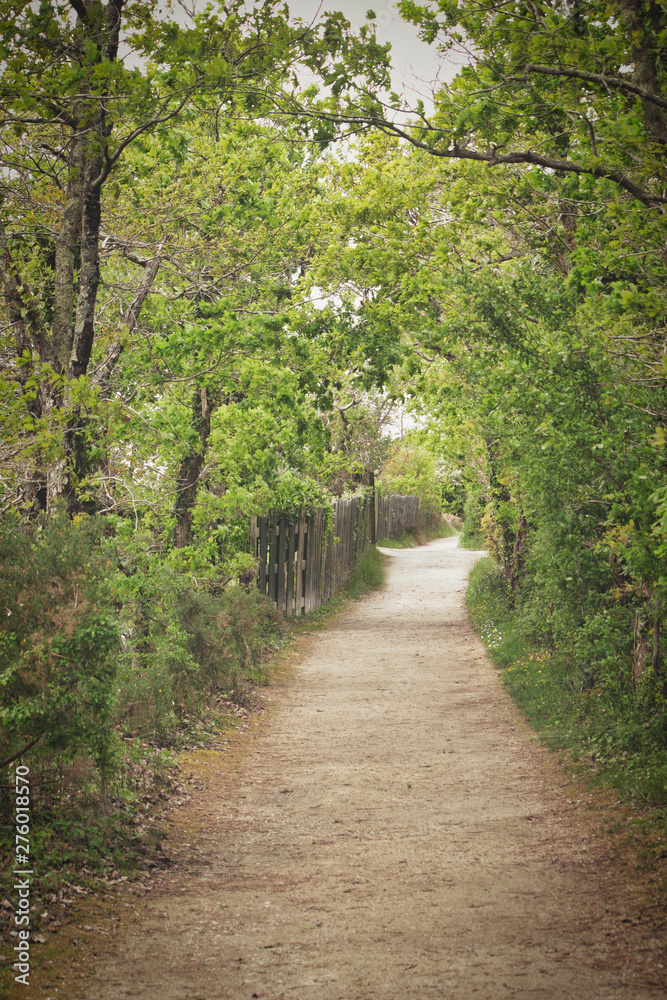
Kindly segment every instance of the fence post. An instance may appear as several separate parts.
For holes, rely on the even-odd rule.
[[[375,474],[371,472],[371,480],[370,484],[371,488],[370,501],[370,540],[371,544],[375,544],[377,540],[377,490],[375,484]]]
[[[261,594],[266,594],[267,584],[267,567],[268,529],[268,519],[265,515],[259,518],[259,548],[258,555],[259,559],[258,574],[258,588]]]
[[[278,532],[277,575],[276,599],[277,607],[280,612],[285,611],[285,588],[286,566],[286,546],[287,524],[287,519],[284,515],[280,517],[278,524]]]
[[[269,556],[268,579],[267,595],[271,601],[275,604],[277,600],[276,586],[277,582],[277,525],[275,517],[272,515],[269,519]]]
[[[288,530],[287,572],[286,577],[286,615],[293,615],[295,611],[295,542],[296,524],[288,523]]]
[[[309,516],[306,519],[305,583],[304,592],[304,613],[307,614],[312,610],[312,589],[313,543],[314,539],[313,518]]]
[[[324,521],[324,512],[322,508],[319,508],[316,515],[317,529],[316,533],[317,537],[315,568],[315,575],[314,579],[315,585],[315,606],[320,607],[322,603],[323,577],[323,553]]]
[[[298,528],[296,579],[295,614],[299,615],[306,613],[303,605],[304,599],[304,564],[305,528],[306,522],[304,510],[301,508],[299,517]]]

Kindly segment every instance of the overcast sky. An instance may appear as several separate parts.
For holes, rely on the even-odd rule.
[[[445,82],[452,79],[458,67],[441,59],[436,46],[430,46],[419,39],[417,28],[401,19],[393,4],[382,1],[377,5],[367,0],[287,0],[290,12],[308,22],[318,19],[327,11],[341,11],[356,30],[366,23],[365,13],[372,8],[376,15],[377,35],[379,43],[391,42],[393,71],[392,76],[394,89],[399,93],[404,92],[412,101],[416,95],[427,101],[436,81]]]

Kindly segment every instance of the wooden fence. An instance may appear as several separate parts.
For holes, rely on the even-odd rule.
[[[255,586],[272,600],[277,608],[288,615],[300,615],[309,613],[331,597],[347,583],[355,561],[370,542],[380,542],[394,534],[417,525],[419,513],[419,498],[398,496],[380,497],[374,492],[335,502],[331,523],[327,529],[324,509],[320,508],[315,514],[306,516],[303,510],[295,524],[284,515],[271,515],[253,518],[251,525],[251,548],[257,568],[241,577],[240,584],[247,587]]]

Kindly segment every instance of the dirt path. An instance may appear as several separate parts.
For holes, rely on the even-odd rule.
[[[68,1000],[224,1000],[251,998],[310,1000],[528,998],[594,1000],[659,998],[666,994],[653,942],[636,952],[629,915],[638,902],[589,837],[583,807],[568,802],[557,786],[558,773],[518,717],[466,620],[462,605],[466,574],[476,557],[447,538],[423,548],[393,552],[388,589],[363,601],[316,638],[231,793],[209,801],[202,827],[203,851],[195,872],[149,897],[116,936],[92,944],[99,955]]]

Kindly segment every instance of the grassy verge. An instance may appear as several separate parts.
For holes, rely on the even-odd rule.
[[[484,533],[480,530],[476,530],[465,525],[459,540],[459,546],[468,550],[476,551],[480,551],[486,548],[486,538]]]
[[[587,676],[559,650],[536,646],[522,633],[519,619],[513,614],[501,572],[491,559],[482,559],[472,570],[465,602],[471,622],[483,639],[491,659],[502,672],[502,681],[525,716],[551,749],[564,750],[577,770],[594,783],[614,787],[623,799],[658,810],[664,822],[667,817],[667,752],[661,714],[650,712],[634,694],[621,695],[590,686]]]
[[[356,600],[370,590],[379,589],[385,584],[386,574],[382,556],[375,546],[369,546],[357,561],[344,590],[345,595]]]

